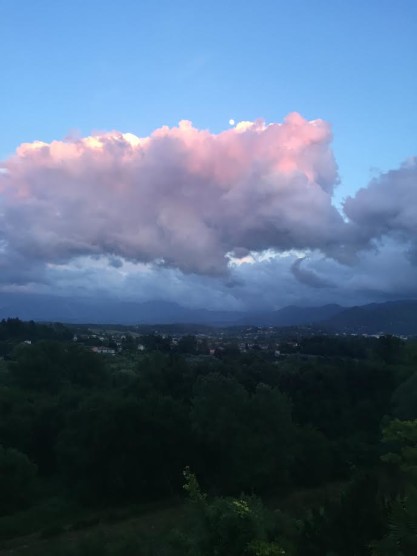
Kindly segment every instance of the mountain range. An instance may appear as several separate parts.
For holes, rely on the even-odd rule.
[[[374,303],[361,306],[356,306],[340,311],[327,320],[326,324],[330,327],[340,331],[374,334],[381,332],[390,334],[411,335],[417,335],[417,300],[401,300],[382,303]]]
[[[407,300],[375,303],[347,308],[336,304],[332,304],[314,307],[288,306],[275,311],[249,312],[225,311],[212,311],[205,309],[190,309],[173,302],[161,301],[131,302],[114,299],[79,298],[4,292],[0,294],[0,318],[17,317],[23,320],[31,320],[49,322],[61,322],[75,324],[87,323],[94,324],[104,323],[123,324],[200,324],[216,326],[230,326],[249,325],[282,327],[287,326],[314,325],[332,331],[375,334],[380,332],[409,335],[417,335],[417,300]]]

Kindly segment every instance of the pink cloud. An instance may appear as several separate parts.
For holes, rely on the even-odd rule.
[[[0,173],[0,239],[6,252],[44,262],[64,262],[80,255],[115,255],[135,261],[159,261],[187,272],[206,274],[222,274],[227,268],[226,253],[241,249],[253,250],[301,248],[329,250],[336,245],[345,227],[342,217],[332,204],[332,191],[338,180],[337,169],[330,145],[332,137],[329,125],[321,120],[307,121],[298,114],[290,114],[282,123],[246,122],[218,134],[194,128],[190,122],[184,120],[175,128],[162,127],[144,139],[119,132],[103,133],[77,140],[55,141],[49,144],[38,142],[20,145],[14,156],[1,165],[7,170]]]

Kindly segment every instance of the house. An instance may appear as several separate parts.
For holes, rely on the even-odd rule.
[[[114,356],[116,352],[114,349],[106,347],[100,346],[99,347],[95,346],[90,349],[93,351],[93,352],[101,354],[112,355]]]

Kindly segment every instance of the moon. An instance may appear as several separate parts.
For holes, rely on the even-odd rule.
[[[229,119],[229,124],[232,126],[236,125],[235,124],[235,120],[233,119]]]

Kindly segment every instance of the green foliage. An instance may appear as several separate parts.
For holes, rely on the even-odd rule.
[[[380,541],[373,543],[373,556],[415,556],[417,553],[417,489],[414,487],[410,487],[406,495],[396,499],[392,505],[388,520],[388,532]]]
[[[37,344],[31,345],[21,345],[17,347],[14,353],[14,359],[10,366],[12,376],[16,384],[20,387],[25,389],[41,391],[57,391],[63,378],[64,351],[61,344],[57,342],[43,341]]]
[[[294,458],[291,467],[291,473],[295,483],[299,485],[310,487],[320,485],[333,475],[333,461],[334,459],[332,445],[323,433],[311,427],[300,427],[295,430],[294,449]],[[308,470],[306,470],[306,462],[308,462]]]
[[[0,514],[11,513],[28,505],[33,495],[34,488],[37,469],[35,465],[30,461],[26,455],[12,448],[7,449],[0,445]]]
[[[404,346],[404,342],[400,338],[390,335],[386,335],[379,338],[376,348],[376,353],[385,363],[390,364],[394,363],[399,360],[402,350]]]
[[[348,478],[353,466],[374,465],[378,458],[377,452],[380,435],[380,420],[390,411],[390,400],[395,383],[394,369],[388,367],[362,362],[344,360],[336,361],[321,360],[298,363],[289,360],[278,374],[280,390],[291,398],[293,410],[293,419],[299,425],[312,427],[322,433],[334,446],[333,463],[333,479]]]
[[[125,396],[119,393],[96,395],[86,399],[69,417],[67,426],[60,436],[57,447],[60,465],[69,485],[77,492],[82,499],[92,502],[131,500],[140,497],[149,498],[172,494],[179,482],[181,472],[187,452],[185,435],[187,426],[181,405],[170,397],[150,397],[140,401],[131,396]]]
[[[36,323],[32,321],[28,322],[24,322],[17,318],[8,318],[10,319],[0,321],[0,356],[9,357],[15,347],[20,343],[24,341],[28,341],[35,342],[41,340],[49,340],[68,341],[72,338],[72,334],[70,330],[61,324],[57,323],[50,325]]]
[[[206,494],[202,492],[196,476],[190,472],[190,468],[186,467],[183,473],[185,481],[183,488],[187,493],[191,502],[197,505],[201,505],[205,503],[207,498]]]
[[[288,554],[281,546],[274,542],[260,541],[255,541],[250,543],[247,550],[247,554],[254,556],[284,556]]]
[[[170,339],[153,333],[139,340],[147,347],[143,353],[136,350],[136,336],[125,331],[124,354],[105,360],[83,345],[68,343],[67,330],[14,320],[0,323],[0,340],[8,349],[0,370],[0,439],[4,469],[0,477],[0,504],[5,514],[0,520],[0,537],[39,531],[49,540],[52,554],[102,554],[110,556],[137,554],[172,556],[273,556],[284,555],[317,556],[368,556],[374,549],[374,554],[402,556],[415,553],[416,497],[413,487],[417,478],[417,428],[415,419],[415,349],[392,338],[376,339],[315,337],[300,339],[297,347],[303,353],[280,359],[261,349],[240,355],[234,336],[225,337],[219,357],[200,356],[209,347],[188,334],[171,350]],[[178,530],[170,535],[170,541],[132,534],[104,538],[94,533],[101,521],[123,522],[129,515],[127,508],[160,499],[179,499],[184,475],[190,510],[189,527],[183,528],[173,518]],[[282,511],[269,512],[256,496],[244,496],[242,491],[275,500]],[[34,485],[41,498],[31,508],[10,514],[30,503]],[[46,509],[51,496],[61,502],[65,510]],[[64,543],[68,531],[80,540]],[[33,345],[21,344],[32,332]],[[391,406],[396,417],[411,419],[407,421],[392,420]],[[196,471],[204,490],[187,467]],[[289,499],[304,501],[297,508]],[[385,425],[381,444],[381,421]]]
[[[190,556],[282,556],[287,554],[278,543],[269,540],[270,531],[268,529],[268,513],[258,498],[254,497],[240,496],[239,498],[221,497],[210,499],[202,492],[195,476],[186,469],[185,474],[186,482],[184,487],[190,497],[192,516],[191,526],[188,531],[187,539],[183,539],[182,549],[184,554],[190,554]]]
[[[408,420],[417,419],[417,372],[414,372],[409,378],[400,384],[394,392],[392,397],[393,411],[395,416],[401,419]]]
[[[383,430],[383,442],[388,450],[380,459],[386,463],[396,467],[402,472],[412,479],[417,479],[417,420],[402,421],[394,418]]]
[[[85,387],[101,386],[104,382],[106,377],[105,369],[102,360],[98,355],[80,346],[52,341],[41,341],[32,345],[19,345],[13,355],[13,360],[10,364],[10,369],[13,380],[19,387],[29,390],[55,393],[64,385],[68,383],[78,386]]]
[[[331,337],[327,336],[314,335],[306,338],[302,338],[298,347],[299,352],[305,354],[332,357],[345,357],[357,359],[365,359],[369,353],[375,346],[375,338],[340,336]]]
[[[327,502],[323,507],[311,510],[303,521],[298,541],[297,553],[301,556],[321,556],[329,554],[340,556],[366,556],[370,555],[370,544],[375,538],[379,538],[385,533],[386,511],[384,503],[379,494],[379,485],[376,476],[364,474],[356,477],[346,488],[339,499]]]
[[[186,336],[182,336],[178,342],[177,346],[177,350],[179,353],[188,354],[193,354],[197,353],[198,348],[197,341],[196,337],[192,335],[184,335]]]
[[[160,335],[156,334],[149,334],[141,337],[141,342],[148,351],[159,351],[167,353],[170,352],[170,337],[164,337]]]
[[[215,472],[208,470],[210,481],[221,487],[224,491],[237,492],[243,489],[260,491],[272,483],[277,486],[287,483],[291,458],[292,442],[292,426],[289,402],[278,390],[262,384],[258,385],[256,390],[251,396],[235,379],[215,373],[211,373],[197,381],[193,398],[191,419],[198,441],[204,452],[204,461]]]
[[[383,441],[385,452],[381,457],[386,467],[386,478],[389,482],[389,489],[385,489],[390,494],[392,501],[388,519],[388,532],[381,541],[374,544],[374,554],[382,556],[390,554],[401,556],[411,556],[417,553],[417,491],[416,487],[417,473],[417,420],[401,421],[395,418],[383,430]]]

